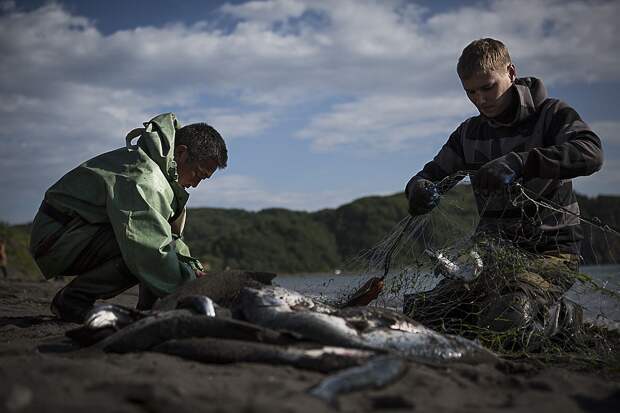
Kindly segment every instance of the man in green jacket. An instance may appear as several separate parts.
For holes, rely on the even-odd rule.
[[[156,299],[172,292],[183,283],[205,274],[199,261],[191,256],[188,248],[181,238],[186,216],[185,206],[189,195],[184,189],[197,186],[204,179],[210,178],[215,171],[227,167],[227,151],[225,142],[217,131],[209,125],[201,123],[181,127],[173,113],[158,116],[127,135],[125,147],[100,155],[82,164],[65,175],[48,190],[33,223],[30,246],[31,252],[46,279],[58,276],[77,276],[55,295],[50,310],[64,321],[80,322],[97,299],[108,299],[139,283],[140,295],[136,308],[149,309]]]

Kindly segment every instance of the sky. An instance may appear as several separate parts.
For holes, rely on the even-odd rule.
[[[200,0],[12,1],[0,0],[0,190],[0,221],[19,223],[32,221],[46,189],[69,170],[95,155],[123,146],[126,133],[160,113],[174,112],[182,124],[209,122],[225,137],[229,152],[229,166],[191,191],[189,207],[217,207],[253,210],[275,207],[312,211],[336,207],[363,196],[402,192],[407,180],[429,162],[462,121],[478,114],[463,90],[454,68],[461,51],[471,40],[491,36],[506,43],[520,76],[542,77],[551,96],[568,102],[602,139],[606,162],[599,174],[574,179],[576,190],[584,195],[620,194],[620,67],[620,2],[568,0],[476,1],[325,0],[205,1]]]

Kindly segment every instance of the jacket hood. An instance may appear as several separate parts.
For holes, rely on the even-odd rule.
[[[513,120],[506,124],[501,124],[498,122],[487,118],[490,123],[495,126],[512,126],[524,121],[537,112],[537,110],[540,106],[548,97],[547,92],[542,80],[532,77],[528,77],[524,78],[517,78],[514,83],[515,92],[519,100],[518,109]]]
[[[139,136],[137,146],[146,152],[149,157],[158,165],[163,173],[170,182],[174,182],[178,180],[177,169],[177,165],[174,159],[175,137],[175,133],[181,126],[173,113],[166,113],[157,116],[149,121],[144,123],[144,128],[135,129],[128,134],[126,138],[127,148],[136,150],[136,146],[131,146],[131,140]]]

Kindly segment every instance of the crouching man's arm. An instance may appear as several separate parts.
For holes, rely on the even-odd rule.
[[[127,180],[117,179],[112,196],[107,201],[107,210],[123,259],[133,275],[149,288],[153,293],[160,297],[169,294],[186,281],[196,279],[196,271],[202,271],[202,267],[198,261],[189,256],[189,248],[179,237],[173,234],[168,218],[172,213],[171,207],[172,191],[161,190],[164,185],[154,185],[146,180],[138,183]]]

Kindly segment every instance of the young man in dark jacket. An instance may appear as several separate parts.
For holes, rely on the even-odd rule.
[[[202,264],[190,255],[189,249],[182,239],[188,196],[186,188],[198,186],[201,181],[210,177],[217,169],[227,167],[227,148],[219,132],[207,124],[201,123],[181,127],[174,114],[169,113],[158,116],[128,134],[125,147],[100,155],[85,162],[66,174],[48,190],[33,223],[30,248],[37,264],[46,278],[61,276],[77,276],[59,292],[52,301],[51,311],[65,321],[80,322],[96,300],[110,298],[139,283],[140,293],[138,308],[149,309],[156,298],[169,294],[182,284],[204,274]]]
[[[454,131],[436,156],[408,182],[406,189],[411,215],[426,214],[439,204],[440,196],[437,183],[458,171],[472,171],[472,183],[480,219],[476,232],[509,241],[513,245],[535,255],[536,263],[525,274],[516,274],[512,283],[499,291],[492,291],[477,299],[486,302],[477,319],[480,327],[503,331],[529,323],[526,312],[540,312],[552,305],[571,285],[572,281],[556,274],[577,269],[582,235],[578,218],[579,208],[572,186],[571,178],[589,175],[601,169],[603,157],[600,139],[570,106],[560,100],[549,98],[541,80],[532,77],[518,78],[507,49],[500,41],[488,38],[474,41],[464,49],[458,61],[457,70],[465,92],[480,114],[465,121]],[[533,202],[515,203],[508,188],[518,180],[532,199],[547,200],[569,212],[537,209]],[[551,262],[554,271],[531,271],[532,268],[547,268]],[[531,310],[532,295],[540,306],[538,310]]]

